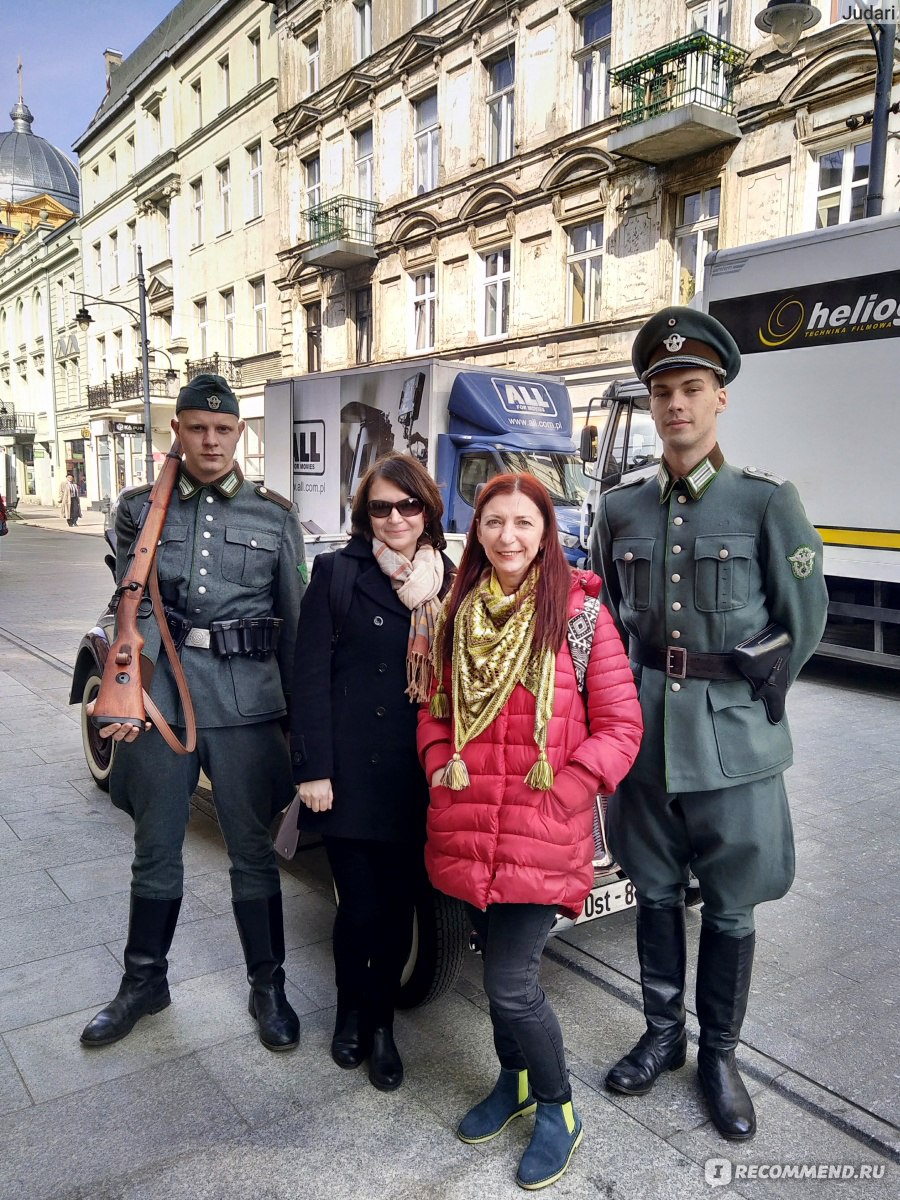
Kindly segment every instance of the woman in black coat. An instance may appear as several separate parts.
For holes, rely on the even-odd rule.
[[[302,602],[295,655],[291,733],[294,777],[302,803],[299,827],[322,836],[339,898],[333,938],[337,992],[337,1015],[331,1053],[339,1067],[354,1068],[369,1056],[369,1080],[380,1090],[392,1090],[402,1083],[403,1066],[393,1038],[394,1002],[410,947],[415,890],[424,877],[423,856],[428,789],[415,749],[418,703],[427,700],[430,681],[430,640],[442,597],[450,587],[451,562],[441,553],[445,544],[441,523],[443,504],[436,484],[412,456],[392,453],[378,461],[362,479],[352,507],[352,537],[345,549],[316,557],[311,581]]]

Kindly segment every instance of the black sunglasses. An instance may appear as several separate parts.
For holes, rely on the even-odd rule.
[[[425,506],[423,501],[416,497],[408,497],[396,502],[392,502],[385,500],[368,500],[367,505],[367,511],[370,517],[382,519],[389,517],[391,511],[395,509],[400,516],[405,518],[420,515],[423,511]]]

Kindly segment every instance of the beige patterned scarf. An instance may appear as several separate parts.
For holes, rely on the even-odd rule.
[[[455,751],[442,776],[442,784],[453,790],[462,790],[471,782],[461,753],[467,743],[484,732],[502,711],[518,682],[535,696],[534,736],[540,755],[524,780],[534,790],[549,790],[553,784],[553,772],[546,755],[547,730],[553,706],[556,653],[548,649],[532,654],[539,568],[532,569],[517,591],[509,596],[504,594],[493,572],[486,573],[463,601],[458,610],[454,626],[451,668]],[[441,682],[444,609],[438,624],[434,644],[434,661],[439,684],[430,709],[435,716],[449,716],[449,706]]]
[[[428,544],[420,546],[411,560],[393,550],[377,538],[372,538],[373,553],[380,568],[388,576],[399,599],[411,611],[411,623],[407,654],[407,694],[411,702],[428,703],[433,680],[431,651],[437,617],[442,606],[438,597],[444,578],[444,563],[441,554]]]

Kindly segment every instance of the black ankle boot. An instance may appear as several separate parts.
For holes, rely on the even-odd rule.
[[[645,1095],[663,1070],[674,1070],[684,1066],[686,1054],[684,994],[686,956],[684,907],[660,909],[638,905],[636,924],[637,946],[640,966],[644,1012],[648,1029],[630,1053],[618,1061],[606,1075],[606,1084],[610,1089],[629,1095]]]
[[[345,1069],[355,1069],[364,1061],[369,1052],[370,1039],[366,1034],[364,1016],[360,1009],[356,1008],[341,1009],[339,1004],[333,1038],[331,1044],[331,1055],[336,1064]]]
[[[373,1086],[382,1091],[394,1091],[402,1084],[404,1072],[402,1062],[394,1040],[391,1026],[381,1025],[373,1028],[369,1067],[369,1079]]]
[[[247,1011],[257,1020],[260,1042],[271,1051],[292,1050],[299,1043],[299,1019],[287,999],[284,988],[285,977],[283,966],[285,956],[281,892],[268,897],[232,902],[235,918],[245,955],[248,981],[251,987]]]
[[[701,928],[696,994],[697,1014],[700,1025],[698,1060],[698,1074],[713,1122],[722,1136],[729,1140],[749,1140],[756,1133],[756,1118],[752,1101],[738,1072],[735,1055],[747,1006],[755,944],[755,933],[738,938]]]
[[[170,998],[167,980],[167,957],[175,930],[182,899],[154,899],[131,895],[128,937],[124,954],[125,971],[117,996],[90,1021],[81,1034],[81,1043],[88,1047],[99,1047],[111,1044],[127,1036],[141,1017],[159,1012],[170,1004]]]

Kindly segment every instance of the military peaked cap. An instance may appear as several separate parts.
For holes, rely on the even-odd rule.
[[[199,374],[180,390],[175,409],[176,415],[184,409],[198,409],[204,411],[229,414],[239,417],[239,407],[237,397],[223,376],[212,374]]]
[[[664,370],[698,366],[712,369],[724,384],[730,383],[740,371],[741,356],[737,344],[726,328],[717,320],[704,312],[681,306],[671,306],[658,312],[647,321],[637,334],[632,349],[632,361],[636,374],[644,382]]]

